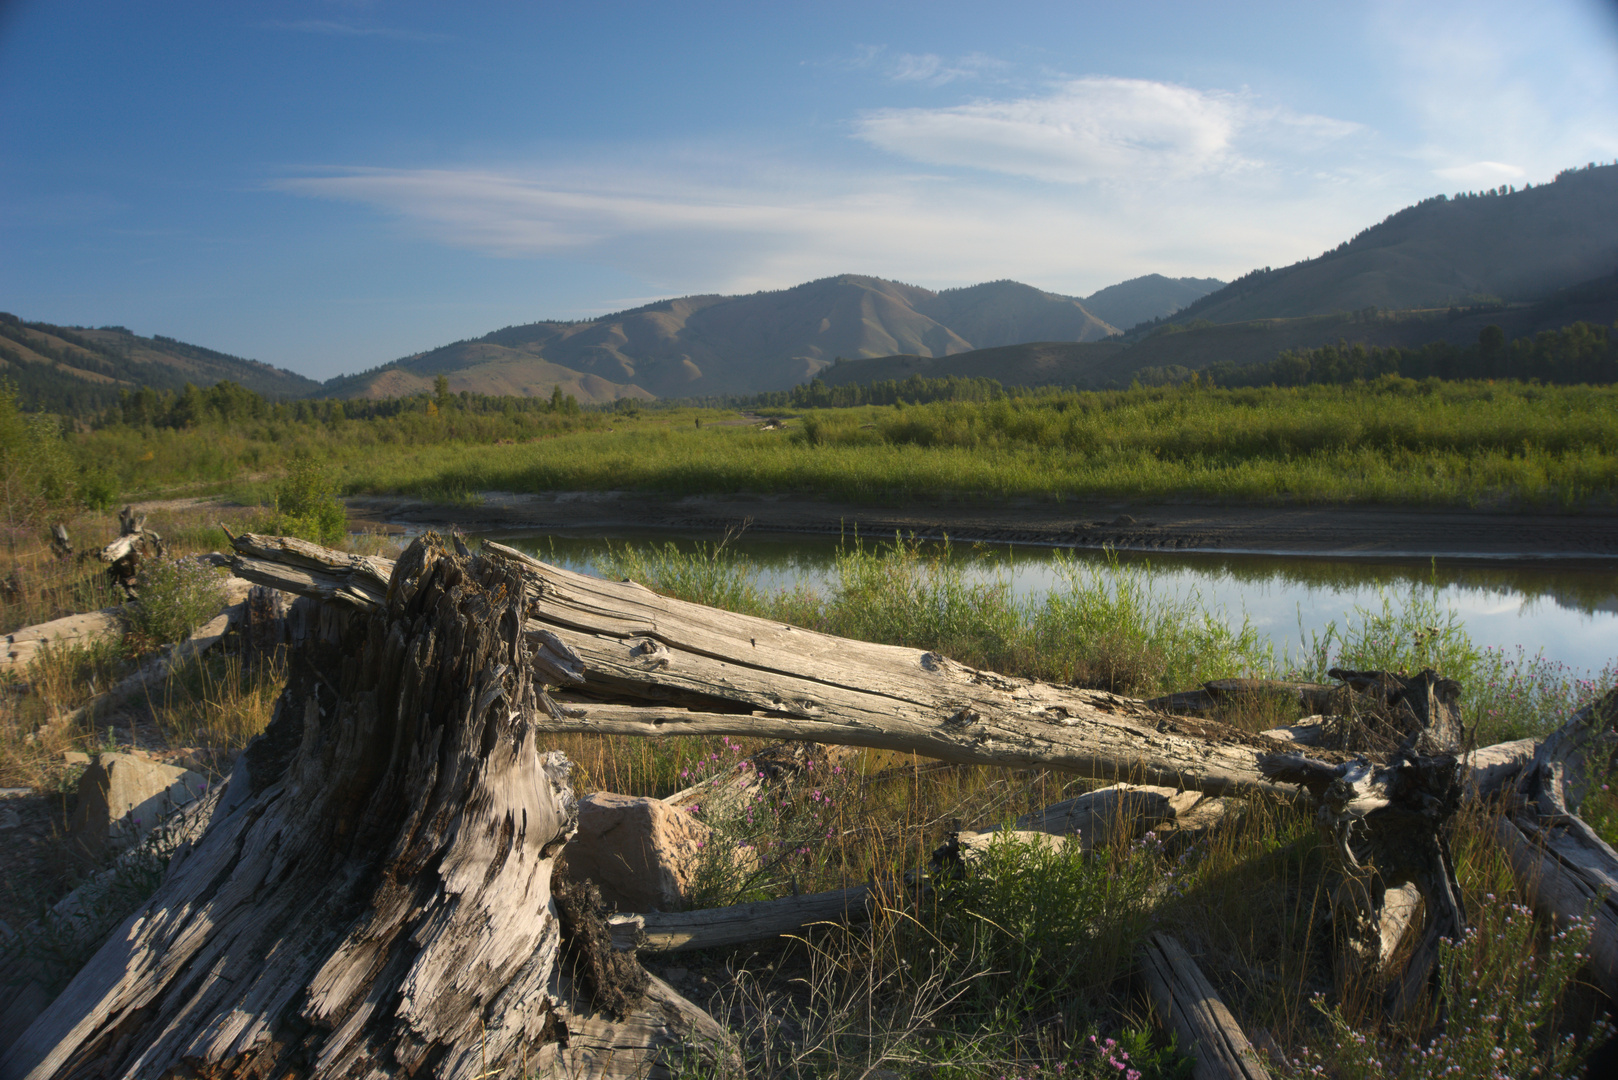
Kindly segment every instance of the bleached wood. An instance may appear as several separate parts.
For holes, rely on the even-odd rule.
[[[543,675],[565,670],[570,699],[541,723],[546,731],[646,735],[744,735],[906,751],[956,763],[1051,767],[1108,780],[1160,784],[1215,794],[1260,791],[1293,797],[1296,787],[1264,776],[1262,759],[1287,744],[1211,721],[1159,714],[1140,701],[1102,692],[1045,684],[975,669],[923,650],[855,641],[661,596],[633,582],[610,582],[556,567],[491,541],[483,549],[519,566],[534,590],[526,632]],[[293,590],[329,597],[340,585],[325,568],[363,577],[386,573],[387,560],[372,558],[357,570],[352,556],[289,547],[291,561],[307,569],[299,574],[279,563],[255,564],[251,554],[280,558],[272,537],[238,537],[237,573]],[[1334,764],[1343,757],[1323,750],[1317,756]]]
[[[1385,890],[1380,910],[1379,939],[1379,963],[1384,969],[1393,958],[1421,910],[1422,898],[1420,890],[1414,883],[1407,882],[1397,888]]]
[[[862,884],[842,889],[689,912],[666,913],[656,912],[627,914],[608,917],[616,948],[638,947],[648,951],[673,952],[725,946],[771,938],[800,930],[814,923],[858,921],[868,917],[873,898],[871,886]]]
[[[3,1080],[187,1075],[352,1077],[516,1075],[526,1057],[554,1055],[564,1028],[577,1077],[657,1076],[656,1048],[686,1043],[701,1012],[663,987],[624,1018],[600,1016],[582,999],[559,960],[563,942],[549,892],[552,858],[573,828],[574,808],[562,755],[542,753],[532,719],[540,709],[521,640],[525,585],[506,562],[459,558],[426,539],[405,552],[382,605],[336,619],[325,618],[290,662],[289,684],[267,733],[241,756],[206,834],[176,855],[158,893],[127,921],[0,1061]]]
[[[1175,939],[1160,932],[1152,933],[1142,954],[1142,974],[1154,1005],[1178,1036],[1180,1048],[1194,1055],[1193,1080],[1268,1080],[1269,1074],[1257,1053],[1230,1012],[1196,964]]]
[[[1587,829],[1570,828],[1571,823],[1541,825],[1531,812],[1502,815],[1496,823],[1496,836],[1509,858],[1515,876],[1524,889],[1535,912],[1564,927],[1571,919],[1588,917],[1594,920],[1589,966],[1602,990],[1610,997],[1618,997],[1618,876],[1618,855]]]
[[[1524,801],[1508,810],[1497,823],[1497,834],[1536,913],[1564,926],[1572,919],[1589,917],[1594,920],[1589,966],[1605,993],[1618,998],[1618,854],[1573,812],[1598,778],[1611,770],[1618,717],[1618,690],[1582,708],[1538,747],[1534,760],[1522,769],[1517,790]]]
[[[109,608],[100,611],[73,615],[21,628],[7,635],[0,644],[0,670],[23,670],[32,662],[43,648],[64,646],[120,634],[123,630],[122,608]]]

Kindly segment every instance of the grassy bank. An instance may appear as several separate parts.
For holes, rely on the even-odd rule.
[[[1043,392],[1012,399],[808,411],[779,431],[764,431],[723,411],[677,410],[570,415],[528,412],[404,411],[357,420],[337,411],[323,418],[245,417],[178,428],[118,424],[73,435],[70,444],[95,489],[127,496],[198,485],[232,488],[250,497],[298,452],[312,454],[336,466],[348,493],[401,494],[454,501],[482,491],[643,490],[667,493],[792,492],[876,503],[956,493],[1036,498],[1201,496],[1243,501],[1358,502],[1444,506],[1610,506],[1618,483],[1618,388],[1390,379],[1352,385],[1216,390],[1191,385],[1092,393]]]

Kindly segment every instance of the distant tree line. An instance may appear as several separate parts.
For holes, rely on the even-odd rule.
[[[345,420],[384,420],[413,415],[432,417],[550,414],[575,417],[583,411],[574,396],[555,386],[549,398],[449,392],[446,377],[439,375],[434,394],[420,393],[404,397],[376,399],[300,399],[276,402],[226,379],[204,390],[188,383],[179,391],[143,387],[134,391],[120,390],[117,404],[97,417],[91,425],[186,429],[212,423],[228,425],[251,421],[336,424]]]
[[[863,405],[921,404],[942,401],[994,401],[1008,397],[1008,390],[993,378],[948,376],[935,379],[912,375],[902,380],[881,380],[866,384],[827,385],[820,377],[788,390],[758,394],[749,404],[753,407],[802,409],[851,407]]]
[[[1195,378],[1206,384],[1227,387],[1292,386],[1353,383],[1392,374],[1411,379],[1502,379],[1566,385],[1618,383],[1618,341],[1610,327],[1580,321],[1563,328],[1507,342],[1499,325],[1484,326],[1476,343],[1465,347],[1438,341],[1414,348],[1368,346],[1344,343],[1303,350],[1286,350],[1270,361],[1247,364],[1215,362],[1197,373],[1178,367],[1139,369],[1135,378],[1144,385],[1176,384]]]

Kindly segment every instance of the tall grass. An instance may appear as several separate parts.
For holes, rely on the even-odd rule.
[[[824,592],[806,588],[772,592],[760,587],[758,567],[725,543],[684,549],[674,544],[612,547],[593,564],[606,577],[628,577],[680,598],[782,620],[840,636],[936,650],[968,664],[1014,674],[1129,693],[1154,693],[1194,686],[1209,679],[1272,671],[1276,665],[1272,650],[1245,618],[1207,605],[1198,593],[1176,597],[1159,582],[1150,565],[1110,561],[1103,568],[1059,552],[1054,558],[1059,585],[1040,598],[1024,599],[1013,594],[1009,569],[1002,564],[981,575],[944,542],[936,544],[903,540],[875,544],[856,538],[840,547]]]
[[[1051,392],[1010,400],[810,411],[789,431],[764,431],[745,424],[691,423],[692,410],[567,418],[517,414],[430,418],[420,413],[366,420],[248,422],[183,430],[111,427],[74,436],[73,449],[86,464],[117,469],[116,485],[127,493],[185,485],[241,485],[246,495],[268,496],[267,478],[298,453],[318,457],[338,469],[346,492],[465,499],[480,491],[639,490],[669,493],[796,492],[872,501],[951,493],[1058,498],[1093,496],[1155,498],[1194,495],[1245,500],[1487,506],[1611,506],[1618,479],[1618,388],[1387,379],[1360,385],[1214,390],[1186,386],[1085,393]],[[731,414],[703,411],[696,416],[717,422]]]
[[[1618,684],[1618,660],[1595,672],[1577,672],[1556,661],[1518,647],[1515,651],[1476,646],[1467,634],[1456,611],[1442,606],[1438,584],[1414,582],[1404,590],[1383,589],[1375,606],[1358,606],[1341,622],[1329,622],[1323,630],[1307,634],[1302,654],[1293,664],[1293,675],[1323,681],[1331,667],[1413,673],[1428,667],[1462,684],[1461,710],[1464,721],[1480,745],[1547,734],[1583,704]]]

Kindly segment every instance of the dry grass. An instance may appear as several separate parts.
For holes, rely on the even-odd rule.
[[[48,647],[39,653],[27,671],[8,676],[0,685],[0,785],[54,792],[71,790],[81,769],[62,760],[65,752],[112,748],[118,737],[107,732],[110,724],[130,739],[135,728],[148,727],[155,713],[147,703],[106,703],[111,715],[80,717],[67,724],[61,719],[87,703],[132,668],[131,645],[119,636]],[[0,633],[61,617],[120,605],[124,597],[110,585],[94,552],[117,535],[116,518],[108,514],[82,516],[66,523],[76,549],[75,557],[60,561],[50,554],[48,530],[8,529],[0,536],[5,552],[0,574],[13,588],[0,590]],[[212,723],[223,737],[235,732],[233,746],[242,745],[246,735],[275,693],[263,673],[209,671],[198,684],[196,672],[180,674],[183,687],[163,689],[164,721],[176,732],[205,733]],[[147,526],[162,535],[170,556],[217,550],[226,544],[219,522],[239,530],[257,513],[256,508],[184,505],[151,509]]]
[[[218,750],[240,749],[266,728],[285,680],[285,666],[278,660],[256,663],[245,662],[240,655],[224,654],[204,657],[171,671],[159,691],[148,700],[155,725],[170,747],[200,747]]]

